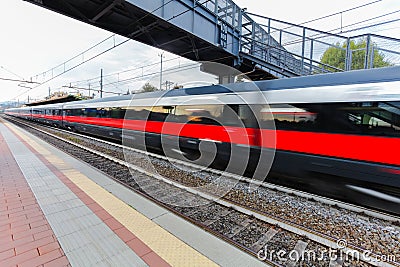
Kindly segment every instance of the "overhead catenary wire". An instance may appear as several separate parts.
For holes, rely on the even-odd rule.
[[[341,33],[346,33],[350,32],[357,31],[364,29],[371,28],[387,24],[393,23],[399,21],[400,21],[400,18],[396,19],[395,19],[387,21],[380,22],[373,24],[360,27],[355,29],[351,29],[343,32]],[[400,10],[399,10],[395,12],[400,12]],[[355,24],[350,25],[353,26],[357,24]]]
[[[397,11],[394,11],[361,21],[357,22],[327,31],[320,31],[305,27],[305,28],[311,30],[309,31],[314,31],[318,32],[312,35],[306,37],[308,38],[319,39],[327,37],[332,34],[337,35],[337,34],[331,32],[335,32],[334,31],[353,26],[380,18],[394,14],[400,12],[400,10],[395,10]],[[370,25],[348,30],[341,33],[347,33],[355,31],[358,31],[362,29],[375,27],[380,25],[392,23],[400,20],[400,19],[396,19],[388,21],[372,24]],[[301,36],[297,36],[298,38],[281,44],[282,46],[286,46],[300,43],[303,41],[302,40]],[[262,17],[266,19],[270,19],[270,18],[259,15],[257,16]],[[261,26],[268,27],[268,25],[262,24],[260,24]],[[339,37],[345,38],[347,38],[343,36]]]
[[[98,91],[99,93],[99,90],[90,88],[89,90],[89,88],[85,88],[74,86],[62,86],[63,88],[67,88],[77,90],[77,91],[82,90],[94,91]],[[119,93],[108,91],[103,91],[103,93],[117,94],[120,95],[123,93]]]
[[[143,75],[139,75],[134,77],[132,77],[118,81],[105,84],[103,86],[119,84],[124,84],[122,83],[130,82],[135,80],[139,80],[143,78],[150,77],[159,73],[157,70],[156,72],[148,73]],[[186,66],[179,67],[175,67],[164,71],[164,73],[168,73],[167,74],[178,72],[176,70],[182,71],[197,68],[199,65],[199,63],[194,63]],[[99,86],[95,86],[91,88],[94,89],[99,88]]]
[[[7,68],[3,67],[5,66],[0,66],[0,68],[13,75],[19,78],[20,79],[24,80],[25,79],[21,76],[12,71]]]
[[[99,53],[70,68],[59,74],[45,81],[34,87],[29,89],[18,95],[13,98],[14,99],[32,90],[37,88],[42,85],[68,72],[88,62],[109,51],[126,43],[131,40],[135,36],[133,35],[118,44],[114,44],[114,46]],[[200,3],[196,2],[195,6],[184,11],[178,14],[173,16],[167,20],[166,19],[167,22],[180,16],[192,10],[194,10],[198,7],[212,0],[205,0],[204,2]],[[139,19],[129,25],[137,24],[140,21],[149,16],[163,7],[175,0],[168,0],[170,1],[164,3],[160,6],[152,11],[148,13]],[[63,62],[62,64],[58,65],[59,66],[63,66]]]
[[[73,66],[61,73],[49,79],[48,79],[36,86],[27,90],[20,94],[15,97],[14,98],[14,99],[48,82],[72,70],[96,58],[101,55],[105,54],[105,53],[114,49],[126,43],[132,39],[128,38],[118,44],[115,44],[114,42],[114,46],[103,51],[85,60],[78,64]],[[135,23],[137,23],[166,5],[173,1],[174,0],[169,0],[169,1],[163,4],[154,10],[148,13],[142,17],[135,21]],[[50,71],[55,68],[62,66],[66,66],[64,64],[69,61],[82,55],[82,53],[81,53],[76,56],[62,63],[51,69],[50,70]],[[102,43],[107,40],[116,35],[114,34],[109,37],[96,44],[85,50],[86,51],[87,51],[98,45],[100,43]],[[48,72],[44,72],[40,74],[47,73]]]
[[[39,84],[36,82],[30,81],[22,79],[16,79],[8,78],[0,77],[0,80],[8,81],[17,82],[27,83],[34,84]]]
[[[57,67],[65,66],[65,64],[71,61],[76,58],[80,57],[81,56],[85,53],[96,47],[101,44],[112,38],[115,38],[116,35],[117,34],[112,34],[112,35],[104,39],[92,46],[75,56],[64,62],[46,71],[33,76],[39,76],[51,71],[54,69],[59,68]],[[140,18],[133,23],[130,24],[135,24],[142,20],[151,14],[152,14],[161,8],[162,8],[174,0],[171,0],[163,4],[154,10]],[[115,45],[115,39],[114,40],[114,47]],[[128,40],[130,40],[129,37]]]
[[[380,2],[384,0],[377,0],[372,2],[371,2],[361,5],[344,10],[326,15],[324,16],[313,19],[297,24],[299,26],[313,22],[324,19],[334,16],[352,11],[357,9],[371,5]],[[250,15],[258,16],[257,14],[249,12],[245,12]],[[282,29],[287,29],[292,27],[294,26],[289,26],[287,27]]]
[[[32,76],[33,77],[43,76],[47,74],[46,73],[52,72],[53,70],[66,65],[69,62],[79,57],[84,55],[87,52],[102,44],[108,40],[116,36],[113,34],[108,37],[104,39],[93,45],[87,49],[75,56],[61,63],[56,66],[49,69],[47,71],[41,72],[37,74]]]
[[[105,75],[103,75],[103,78],[108,77],[109,77],[125,73],[130,72],[141,70],[141,69],[153,66],[156,66],[160,64],[159,61],[155,61],[146,65],[143,65],[139,67],[132,68],[127,70],[121,71],[116,72]],[[98,76],[88,79],[81,80],[75,81],[70,82],[74,84],[81,83],[88,83],[88,82],[96,80],[100,78],[100,76]],[[180,56],[169,59],[163,61],[165,62],[169,62],[177,59],[181,59],[181,57]]]
[[[185,65],[172,68],[165,71],[163,72],[168,74],[175,73],[181,71],[187,70],[188,69],[192,69],[197,67],[201,64],[197,62],[190,64],[185,66]],[[145,75],[140,75],[130,78],[118,81],[112,83],[124,83],[128,82],[132,80],[138,80],[142,78],[150,77],[159,73],[159,71],[151,73],[149,73],[143,74]],[[211,62],[216,62],[225,59],[233,57],[231,56],[224,56],[222,57],[216,58],[212,60],[209,61]],[[198,49],[199,51],[206,50],[213,47],[215,45],[209,45],[205,47],[203,47]],[[185,55],[193,52],[191,49],[178,55],[183,56]],[[99,88],[99,86],[93,86],[95,87],[91,87],[91,89],[95,88]],[[189,66],[193,66],[194,67],[186,68]],[[104,86],[108,85],[110,84],[104,84]],[[228,45],[234,43],[232,42],[233,43],[228,43]],[[176,70],[173,73],[172,70]],[[150,64],[153,65],[155,64]]]
[[[167,69],[164,73],[168,73],[169,74],[190,69],[193,69],[199,66],[200,63],[195,62],[189,65],[186,65],[175,67],[171,69]],[[118,81],[112,83],[120,83],[125,84],[131,81],[138,80],[145,78],[150,77],[159,73],[159,71],[156,71],[156,72],[144,74]],[[231,56],[224,56],[209,61],[212,62],[216,62],[225,59],[233,57]],[[206,50],[214,46],[210,45],[205,47],[198,49],[199,51],[203,50]],[[186,54],[194,52],[191,50],[189,50],[178,55],[183,56]],[[99,86],[93,86],[95,87],[91,87],[91,89],[95,88],[99,88]],[[192,66],[194,67],[187,68],[187,66]],[[105,86],[110,84],[104,84],[104,86]],[[229,43],[227,44],[232,44],[230,43]],[[64,87],[69,87],[67,86],[66,86]],[[170,70],[175,70],[173,71]]]

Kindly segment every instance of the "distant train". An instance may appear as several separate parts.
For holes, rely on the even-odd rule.
[[[331,197],[348,200],[364,205],[400,214],[400,155],[400,102],[400,67],[388,68],[275,80],[210,86],[90,100],[56,104],[8,109],[4,112],[8,115],[36,121],[80,132],[125,142],[142,149],[146,149],[197,163],[244,174],[251,177],[255,174],[258,178]]]

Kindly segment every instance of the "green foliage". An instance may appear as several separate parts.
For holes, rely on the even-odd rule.
[[[150,92],[157,91],[158,89],[158,88],[149,83],[145,83],[147,84],[143,85],[142,90],[139,92]]]
[[[345,63],[347,42],[342,43],[344,44],[337,43],[333,46],[327,49],[324,53],[321,58],[321,62],[320,67],[328,70],[334,72],[342,70],[345,70]],[[351,70],[360,69],[364,69],[367,42],[366,39],[359,39],[356,43],[354,40],[350,41],[351,59]],[[391,66],[392,64],[387,60],[385,60],[385,55],[377,50],[373,42],[370,46],[369,56],[368,60],[370,60],[371,53],[373,53],[373,62],[372,67],[375,68]]]

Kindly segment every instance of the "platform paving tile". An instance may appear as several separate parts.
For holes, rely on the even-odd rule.
[[[106,253],[104,253],[110,257],[113,255],[116,255],[121,252],[121,251],[113,246],[112,245],[112,236],[108,236],[108,237],[99,238],[96,243],[96,246],[101,250],[106,251]],[[139,255],[137,256],[141,257],[141,255]],[[136,251],[134,252],[137,254]]]
[[[43,267],[70,267],[69,261],[68,260],[66,256],[63,256],[57,259],[44,264]]]
[[[60,244],[62,244],[63,249],[67,256],[70,251],[83,247],[87,246],[92,243],[91,242],[86,236],[86,235],[79,232],[75,232],[65,236],[56,237],[58,238]]]
[[[57,237],[61,237],[76,232],[84,231],[91,227],[91,225],[86,225],[82,224],[82,220],[79,220],[80,223],[76,223],[75,224],[76,220],[72,220],[62,221],[61,219],[61,223],[53,224],[53,228],[54,228],[58,229],[55,232]]]
[[[15,142],[18,138],[2,124],[0,124],[0,130],[3,134],[4,138],[7,143],[13,143],[10,149],[24,176],[46,217],[67,258],[73,266],[90,266],[98,261],[107,260],[112,266],[147,266],[147,264],[138,256],[103,222],[50,170],[48,165],[44,164],[31,150],[27,148],[23,142]],[[36,262],[40,262],[46,258],[40,256],[35,258]],[[39,242],[39,240],[51,240],[52,236],[37,240],[32,242]],[[74,202],[73,206],[66,204],[72,201]],[[41,241],[40,246],[48,245]],[[102,244],[97,242],[102,238]],[[117,258],[112,253],[120,255]],[[129,264],[121,265],[119,264],[129,262]],[[48,190],[42,190],[45,186]],[[107,246],[103,240],[107,240]]]
[[[48,222],[45,218],[41,209],[23,174],[14,158],[10,149],[10,144],[7,145],[3,136],[3,131],[0,130],[0,201],[1,205],[0,222],[0,266],[36,266],[49,263],[63,257],[64,266],[68,265],[69,263],[55,238]],[[31,169],[28,173],[35,174]]]
[[[68,252],[67,256],[70,261],[72,266],[94,266],[96,262],[100,259],[103,260],[105,259],[104,255],[100,255],[96,257],[92,257],[93,253],[96,253],[90,249],[93,246],[85,246]]]
[[[69,208],[67,202],[58,202],[63,209],[62,209],[57,212],[50,213],[50,211],[45,210],[45,213],[47,217],[52,217],[57,218],[55,217],[60,217],[66,220],[74,218],[78,218],[82,216],[93,215],[93,212],[87,207],[86,207],[83,202],[82,205],[79,205],[76,207]],[[43,209],[47,209],[46,207]]]
[[[69,209],[79,207],[84,205],[85,204],[77,199],[75,199],[64,203],[60,203],[58,202],[50,204],[44,204],[43,207],[46,211],[47,216],[48,215],[59,212],[61,208],[66,207]]]
[[[137,210],[148,218],[152,219],[169,212],[162,208],[158,205],[152,202],[150,202],[142,197],[132,193],[132,191],[120,184],[114,182],[114,184],[110,184],[107,188],[108,191],[115,192],[118,194],[118,198],[130,206],[134,206],[136,210]]]

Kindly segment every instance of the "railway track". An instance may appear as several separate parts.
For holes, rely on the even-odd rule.
[[[50,128],[13,119],[17,124],[57,147],[97,168],[116,180],[190,221],[271,265],[282,266],[400,266],[400,230],[397,217],[351,205],[346,208],[346,203],[313,196],[285,188],[265,184],[250,192],[247,179],[230,175],[221,176],[221,172],[209,169],[194,173],[191,168],[197,167],[180,161],[169,162],[162,156],[132,149],[123,148],[119,145],[74,133]],[[218,191],[228,191],[224,198],[215,197],[220,193],[196,188],[208,183],[218,181]],[[149,173],[143,165],[143,158],[150,159],[157,173]],[[128,163],[124,160],[129,157]]]

